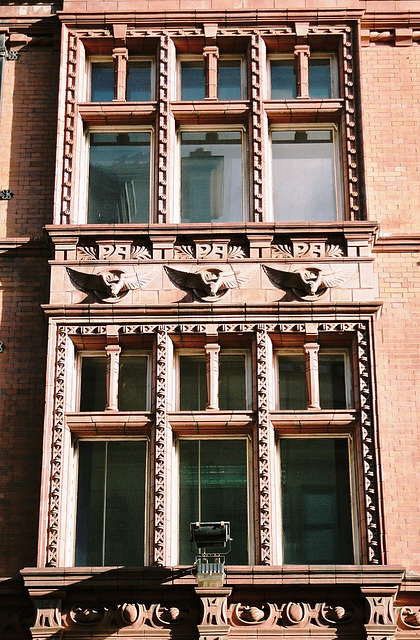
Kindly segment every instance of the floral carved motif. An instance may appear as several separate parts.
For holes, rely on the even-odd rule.
[[[160,36],[160,47],[158,77],[159,104],[158,124],[158,194],[158,223],[163,224],[166,222],[167,214],[167,192],[168,146],[169,108],[168,75],[168,62],[170,42],[167,33]]]
[[[278,244],[273,244],[271,247],[271,254],[272,258],[304,258],[308,259],[344,257],[346,255],[343,247],[338,244],[330,244],[320,241],[291,241],[290,243]]]
[[[251,35],[251,99],[252,121],[251,137],[252,141],[251,154],[251,158],[254,184],[252,201],[253,207],[253,218],[255,222],[262,222],[263,218],[263,138],[262,115],[263,114],[261,88],[261,37],[258,30]]]
[[[313,628],[329,628],[356,622],[360,623],[362,617],[361,612],[356,617],[356,607],[350,603],[345,603],[341,605],[333,605],[325,602],[312,605],[303,602],[289,602],[279,605],[275,603],[264,603],[256,605],[246,605],[239,603],[230,606],[228,614],[229,623],[233,627],[250,626],[259,627],[263,629],[286,628],[308,629]]]
[[[417,606],[403,607],[396,608],[395,615],[397,621],[397,625],[399,629],[404,630],[420,630],[420,605]]]
[[[89,260],[107,260],[114,261],[137,260],[139,261],[151,259],[151,255],[148,249],[143,246],[134,246],[130,243],[119,242],[121,243],[98,243],[92,246],[77,246],[77,259],[82,261]]]
[[[73,175],[73,163],[74,141],[76,93],[76,83],[78,38],[76,32],[69,32],[68,37],[67,60],[66,95],[65,95],[64,134],[63,157],[62,180],[61,213],[61,223],[70,224]]]
[[[67,336],[69,331],[67,327],[60,327],[57,334],[55,376],[54,403],[54,421],[52,430],[51,449],[50,483],[48,513],[46,561],[47,566],[58,566],[58,549],[60,514],[61,480],[62,470],[62,453],[65,409],[65,386],[66,364]]]
[[[378,506],[378,496],[375,441],[374,428],[374,418],[372,390],[372,365],[370,355],[369,325],[361,323],[358,328],[357,334],[358,350],[358,360],[360,392],[363,469],[365,496],[368,556],[368,564],[379,564],[382,559],[382,555]]]
[[[169,629],[174,626],[182,625],[189,621],[190,615],[189,609],[181,609],[175,606],[166,607],[160,604],[153,604],[149,606],[136,602],[126,602],[122,604],[106,606],[102,605],[94,606],[90,605],[75,605],[69,608],[63,615],[63,626],[68,629],[75,629],[80,626],[90,628],[92,632],[113,628],[123,629],[129,627],[136,629]]]
[[[174,248],[174,255],[175,259],[186,260],[194,259],[223,260],[247,258],[246,254],[243,248],[239,246],[232,246],[227,243],[197,243],[194,245],[176,245]]]
[[[272,507],[270,473],[270,437],[272,428],[268,408],[268,381],[267,358],[267,331],[265,325],[258,325],[256,332],[257,362],[257,400],[258,422],[257,426],[258,456],[259,508],[260,556],[261,564],[271,564],[271,521]]]
[[[166,537],[165,514],[166,516],[167,460],[169,455],[167,438],[168,434],[167,407],[167,389],[168,385],[167,368],[167,353],[168,329],[165,325],[157,328],[157,343],[156,347],[157,373],[156,408],[155,449],[154,492],[154,564],[159,565],[165,565]]]

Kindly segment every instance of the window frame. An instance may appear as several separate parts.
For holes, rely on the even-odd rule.
[[[210,125],[181,125],[177,127],[176,134],[176,162],[174,162],[174,223],[180,224],[192,225],[193,229],[202,224],[219,224],[223,225],[236,224],[243,224],[249,221],[250,206],[249,199],[249,164],[247,156],[248,152],[247,127],[241,124],[227,124],[216,125],[212,124]],[[237,131],[241,133],[241,156],[242,178],[242,220],[237,222],[219,220],[210,220],[206,222],[181,222],[182,207],[181,200],[182,195],[181,184],[182,177],[181,172],[182,153],[181,148],[181,134],[185,132],[195,132]]]
[[[351,411],[355,409],[355,398],[354,381],[352,367],[352,356],[350,347],[331,347],[320,345],[318,359],[321,354],[336,355],[344,355],[344,372],[346,407],[342,411]],[[276,412],[300,411],[314,411],[306,408],[292,410],[294,409],[285,409],[280,407],[280,385],[281,381],[280,374],[279,359],[281,355],[288,356],[297,356],[301,357],[304,365],[306,364],[306,357],[303,346],[297,347],[276,347],[274,350],[274,363],[273,372],[275,377],[274,382],[274,387],[275,391],[274,395],[275,409]],[[340,411],[340,409],[330,408],[332,409],[324,409],[321,405],[321,411]],[[309,396],[306,379],[306,384],[307,400]],[[320,376],[318,367],[318,384],[320,388],[319,382]]]
[[[234,100],[248,100],[247,92],[247,73],[246,58],[244,55],[226,54],[219,54],[218,64],[219,66],[219,61],[240,61],[240,91],[241,97]],[[218,96],[217,101],[220,102],[229,102],[231,101],[221,100]],[[219,93],[219,79],[218,81],[218,95]],[[219,68],[218,71],[219,74]]]
[[[267,176],[267,185],[270,196],[267,208],[267,222],[274,222],[279,224],[296,223],[302,223],[302,220],[283,219],[285,220],[275,220],[274,185],[274,172],[273,141],[272,136],[273,132],[284,131],[332,131],[333,159],[333,174],[335,189],[335,220],[318,220],[304,219],[307,224],[318,223],[322,224],[331,223],[340,223],[346,220],[344,193],[345,193],[343,155],[341,134],[339,125],[335,123],[315,123],[309,122],[307,123],[273,124],[269,127],[268,144],[267,150],[269,158]]]
[[[65,554],[69,561],[69,566],[73,567],[80,566],[75,564],[76,556],[76,540],[78,497],[78,488],[80,463],[79,460],[79,444],[81,441],[94,442],[132,442],[145,441],[145,472],[144,485],[145,489],[144,502],[144,524],[143,559],[144,557],[143,567],[148,566],[148,550],[150,542],[150,491],[151,481],[150,466],[151,444],[150,437],[144,435],[134,436],[99,436],[95,437],[87,436],[75,437],[73,441],[72,451],[71,476],[70,482],[71,490],[71,502],[69,530],[70,534],[67,540]],[[114,565],[99,565],[103,568]]]
[[[212,441],[217,440],[246,440],[246,446],[247,488],[247,513],[248,533],[247,540],[248,562],[248,566],[254,565],[255,559],[255,541],[254,518],[255,501],[254,498],[254,473],[253,444],[251,435],[243,435],[237,434],[230,436],[209,433],[206,435],[196,435],[192,436],[188,435],[174,435],[172,446],[173,450],[173,471],[172,476],[176,494],[172,494],[173,498],[172,518],[171,537],[173,541],[171,551],[172,557],[176,559],[175,565],[179,565],[180,546],[179,541],[180,499],[180,465],[179,442],[187,440],[193,441],[204,440]],[[229,554],[226,557],[226,564],[229,565]]]
[[[152,373],[153,359],[151,350],[126,349],[121,349],[119,365],[121,366],[121,357],[128,357],[140,356],[146,358],[146,398],[145,409],[139,410],[127,410],[124,412],[137,413],[151,412],[152,402]],[[118,402],[119,400],[119,396],[120,388],[118,388]],[[120,407],[117,411],[121,412]]]
[[[104,226],[127,225],[133,226],[140,225],[148,225],[153,223],[153,214],[155,210],[155,202],[156,198],[155,189],[155,132],[153,125],[111,125],[107,126],[100,125],[87,127],[84,136],[84,164],[84,172],[82,168],[82,176],[80,192],[80,199],[81,205],[79,215],[83,217],[83,221],[79,221],[79,224],[99,224]],[[89,198],[89,189],[90,173],[89,169],[90,161],[90,137],[92,133],[108,134],[129,133],[148,133],[150,136],[150,153],[149,186],[149,207],[148,220],[145,222],[120,222],[94,223],[88,222]]]
[[[291,434],[285,433],[276,433],[276,491],[278,507],[276,520],[279,526],[278,529],[279,533],[277,537],[277,553],[280,560],[280,565],[284,566],[283,522],[282,507],[281,464],[281,441],[287,439],[322,439],[326,440],[337,439],[343,439],[347,440],[348,446],[347,448],[348,456],[350,515],[352,531],[353,566],[361,563],[361,535],[359,524],[358,511],[357,470],[354,436],[349,433],[332,432],[327,434],[320,432],[309,433]],[[298,566],[305,566],[309,563],[306,563]]]

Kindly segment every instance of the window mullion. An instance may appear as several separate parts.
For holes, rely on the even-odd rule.
[[[128,50],[124,47],[118,47],[113,50],[112,55],[115,65],[115,82],[114,99],[118,101],[126,101],[126,86],[127,70]]]
[[[105,411],[118,411],[118,391],[119,367],[121,348],[117,345],[107,345],[105,349],[107,357],[106,390],[107,398]]]
[[[294,55],[296,60],[297,70],[297,98],[309,98],[309,64],[310,48],[306,45],[297,45],[294,49]]]
[[[213,343],[205,344],[206,360],[206,375],[207,397],[206,410],[219,410],[219,361],[220,345]]]
[[[309,410],[313,409],[317,410],[321,409],[320,402],[319,373],[318,359],[319,347],[319,343],[304,343],[304,350],[306,361],[306,371],[307,393],[307,409]]]
[[[219,55],[219,48],[215,45],[204,46],[203,54],[206,64],[206,94],[205,98],[208,99],[216,100],[218,96],[217,75],[218,71],[217,62]]]

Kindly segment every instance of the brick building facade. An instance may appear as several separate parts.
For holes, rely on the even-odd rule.
[[[377,1],[191,0],[65,0],[61,3],[0,3],[0,395],[0,636],[6,638],[198,638],[202,640],[309,636],[409,640],[420,635],[419,442],[417,427],[420,352],[418,342],[420,139],[420,3],[415,0]],[[190,523],[216,522],[224,532],[228,521],[233,535],[221,582],[219,565],[207,556],[198,567],[190,547]]]

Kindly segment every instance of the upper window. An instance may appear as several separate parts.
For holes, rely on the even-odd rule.
[[[347,438],[326,438],[280,438],[283,563],[288,564],[350,564],[354,562],[349,455],[349,442]]]
[[[215,84],[217,81],[217,87],[213,97],[219,100],[227,101],[244,99],[246,92],[244,66],[244,60],[241,58],[236,58],[228,56],[220,56],[215,63],[217,67],[217,72],[215,75]],[[209,80],[209,70],[202,56],[185,59],[181,58],[179,63],[180,77],[180,99],[183,101],[200,101],[213,96],[207,96]]]
[[[341,208],[340,168],[336,130],[332,128],[285,129],[272,131],[272,151],[273,157],[272,172],[274,221],[334,221],[341,216]]]
[[[203,131],[198,129],[193,131],[181,131],[181,222],[199,223],[212,222],[241,222],[243,218],[244,196],[243,160],[244,132],[240,130],[219,130]]]
[[[153,71],[152,59],[142,59],[130,58],[127,62],[125,68],[123,92],[123,96],[128,101],[132,102],[151,101],[153,98],[153,85],[152,81]],[[90,98],[91,102],[110,102],[116,99],[116,65],[111,61],[91,61],[90,74]]]
[[[81,440],[78,447],[79,458],[75,566],[106,566],[113,565],[144,566],[144,545],[146,446],[146,441],[87,441]]]
[[[244,410],[248,408],[249,388],[247,355],[243,353],[233,352],[229,353],[220,353],[218,360],[218,405],[220,410]],[[199,354],[189,354],[179,356],[179,410],[184,411],[204,411],[208,404],[208,394],[211,390],[207,387],[212,383],[211,377],[207,378],[206,369],[206,356]]]
[[[231,551],[227,557],[228,564],[248,564],[249,531],[248,520],[248,480],[247,439],[213,439],[179,440],[179,563],[191,565],[195,558],[190,546],[189,526],[191,522],[229,521],[231,526],[231,535],[234,540]]]
[[[150,403],[149,356],[128,351],[119,355],[118,396],[118,410],[123,411],[144,411],[148,410]],[[80,412],[93,412],[104,411],[108,404],[107,397],[107,386],[106,382],[107,362],[106,355],[84,355],[81,359],[80,386]]]
[[[352,398],[351,369],[349,355],[347,350],[341,350],[321,349],[318,355],[318,373],[314,383],[318,385],[320,405],[320,409],[347,409],[351,407],[353,402]],[[303,410],[307,408],[309,398],[307,365],[304,353],[285,350],[278,355],[278,371],[279,409],[284,410]]]
[[[88,201],[88,223],[99,224],[122,223],[143,223],[149,221],[150,198],[151,148],[151,132],[130,131],[108,132],[90,132],[89,186]]]
[[[338,93],[338,82],[336,64],[336,60],[332,55],[327,56],[320,54],[312,54],[307,62],[308,66],[307,73],[308,90],[307,97],[314,99],[325,99],[337,97]],[[271,92],[270,96],[272,100],[288,100],[295,99],[299,96],[298,89],[298,61],[291,57],[274,57],[270,58],[270,82]]]

